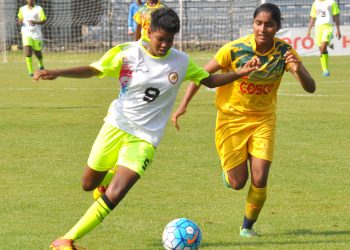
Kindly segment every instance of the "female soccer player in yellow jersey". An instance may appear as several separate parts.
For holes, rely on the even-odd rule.
[[[64,69],[35,71],[34,80],[52,80],[58,77],[87,78],[94,76],[104,77],[109,76],[118,79],[120,86],[120,94],[110,105],[104,124],[99,133],[92,148],[82,179],[83,190],[89,191],[93,190],[104,182],[108,171],[117,167],[115,174],[111,180],[105,193],[94,202],[77,224],[73,227],[62,237],[52,242],[51,248],[58,250],[70,250],[77,249],[73,242],[84,236],[100,223],[118,204],[143,174],[152,162],[157,147],[162,137],[181,83],[186,80],[193,80],[198,84],[214,87],[229,83],[256,70],[260,66],[258,58],[252,59],[240,70],[226,74],[219,74],[211,75],[202,68],[198,66],[184,53],[172,48],[175,34],[179,32],[180,22],[176,13],[172,9],[162,8],[152,12],[151,26],[148,32],[149,41],[142,41],[132,42],[119,45],[108,51],[99,61],[86,66]]]
[[[258,58],[261,64],[260,68],[247,76],[236,80],[230,84],[216,88],[216,106],[218,110],[216,124],[216,145],[223,171],[223,179],[226,186],[239,190],[244,187],[248,179],[250,168],[251,182],[246,201],[244,220],[239,232],[242,237],[250,237],[258,235],[252,229],[264,204],[267,194],[266,186],[274,149],[276,96],[284,71],[290,71],[301,84],[304,90],[311,93],[315,91],[315,82],[303,65],[300,58],[292,47],[282,40],[275,37],[276,32],[281,28],[281,16],[280,9],[275,5],[268,2],[259,6],[254,12],[253,33],[242,38],[225,44],[217,53],[212,60],[208,62],[204,68],[211,74],[219,70],[224,72],[237,71],[248,61],[254,58]],[[191,82],[180,105],[171,118],[175,126],[179,130],[178,117],[185,113],[188,104],[199,88]]]

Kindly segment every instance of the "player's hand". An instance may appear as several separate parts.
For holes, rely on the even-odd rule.
[[[29,26],[33,26],[37,23],[33,20],[29,20],[28,22]]]
[[[180,116],[185,114],[186,113],[186,109],[181,107],[179,107],[173,114],[171,118],[171,121],[173,125],[174,125],[177,130],[181,129],[180,128],[178,123],[178,119]]]
[[[53,80],[57,78],[58,76],[59,75],[55,74],[55,71],[51,70],[39,70],[35,71],[33,78],[34,81],[39,81],[40,79],[45,80]]]
[[[244,76],[248,75],[252,72],[256,70],[258,70],[261,65],[261,63],[258,57],[253,57],[253,58],[244,64],[243,67],[238,70],[237,74]]]
[[[287,51],[284,56],[285,60],[285,64],[287,65],[288,69],[294,72],[298,72],[300,65],[300,61],[291,51]]]
[[[339,41],[341,38],[341,33],[338,31],[336,31],[336,37]]]

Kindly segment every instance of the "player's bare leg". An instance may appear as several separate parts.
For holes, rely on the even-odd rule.
[[[266,199],[266,189],[269,171],[271,163],[272,162],[251,156],[249,158],[250,162],[251,182],[247,197],[246,203],[244,220],[240,229],[240,235],[243,237],[251,237],[258,236],[253,229],[253,225],[257,220]]]
[[[44,69],[43,61],[43,57],[41,49],[40,51],[34,50],[34,52],[39,62],[39,69],[42,70]]]
[[[31,46],[24,46],[24,50],[26,58],[26,63],[29,75],[32,76],[33,76],[34,72],[32,62],[32,55],[33,51]]]
[[[92,205],[83,216],[70,231],[61,238],[54,241],[51,245],[57,247],[53,249],[60,249],[60,244],[64,244],[71,243],[74,247],[74,241],[81,238],[99,225],[124,197],[137,181],[141,177],[137,173],[123,166],[118,166],[116,173],[106,191],[104,195],[92,204]],[[87,168],[84,172],[82,185],[84,190],[93,190],[100,182],[103,179],[106,172],[98,172]]]
[[[245,214],[244,218],[243,223],[240,229],[240,235],[243,237],[252,237],[257,235],[252,228],[257,219],[260,212],[266,199],[266,188],[269,171],[270,166],[271,162],[261,159],[255,157],[249,156],[250,167],[251,177],[251,185],[248,194],[246,203]],[[228,186],[236,190],[242,189],[245,185],[249,176],[247,160],[239,165],[230,170],[226,172],[224,176],[226,180]]]

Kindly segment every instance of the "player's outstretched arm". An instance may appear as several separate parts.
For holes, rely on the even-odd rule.
[[[141,35],[141,30],[142,28],[140,24],[137,24],[135,32],[135,41],[138,41],[140,39]]]
[[[248,75],[252,72],[259,69],[260,65],[260,61],[256,56],[246,63],[237,71],[224,74],[218,74],[210,75],[209,77],[202,80],[201,83],[202,84],[210,88],[213,88],[225,85],[234,81],[244,76]]]
[[[308,26],[308,30],[306,35],[309,36],[310,36],[313,25],[314,26],[316,18],[310,17],[309,25]]]
[[[337,15],[333,17],[335,23],[336,29],[336,37],[339,41],[341,38],[340,26],[339,15]]]
[[[39,79],[46,80],[53,80],[57,78],[58,77],[79,78],[88,78],[99,75],[101,72],[94,68],[90,66],[79,66],[81,67],[68,68],[64,69],[46,70],[41,70],[35,71],[33,79],[36,81],[41,80]]]
[[[185,94],[179,106],[176,111],[172,114],[171,120],[174,126],[179,130],[180,128],[178,122],[178,118],[186,113],[187,107],[189,103],[193,97],[198,91],[201,85],[197,86],[192,81],[187,89]],[[204,68],[207,72],[211,74],[216,72],[221,69],[221,67],[217,62],[215,59],[213,59],[207,63],[204,67]]]
[[[210,88],[214,88],[220,86],[231,83],[241,77],[249,74],[253,71],[258,69],[260,66],[260,62],[258,58],[254,58],[247,62],[241,69],[236,72],[232,72],[224,74],[217,74],[211,75],[206,78],[202,79],[201,84],[202,84]],[[189,103],[200,87],[195,85],[194,83],[191,83],[187,89],[185,95],[176,111],[173,114],[171,120],[174,126],[178,129],[180,128],[178,122],[179,117],[185,114],[187,107]],[[210,60],[204,67],[205,70],[211,74],[216,72],[222,68],[215,59]]]
[[[316,85],[314,80],[310,74],[299,59],[290,51],[287,51],[285,55],[285,63],[287,64],[287,68],[296,78],[301,84],[304,90],[310,93],[314,93],[316,89]]]

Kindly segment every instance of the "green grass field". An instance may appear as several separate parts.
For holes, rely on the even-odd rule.
[[[238,230],[242,220],[247,187],[239,192],[227,189],[222,184],[219,162],[214,143],[214,133],[215,121],[214,92],[202,88],[191,104],[187,114],[181,121],[181,131],[177,131],[169,124],[164,138],[158,149],[155,161],[135,187],[101,225],[77,243],[91,250],[162,250],[161,237],[164,226],[174,218],[187,217],[197,222],[203,233],[202,250],[264,249],[350,249],[350,162],[350,57],[330,57],[331,77],[321,77],[318,57],[304,58],[304,64],[309,68],[317,83],[316,94],[306,94],[290,74],[286,73],[279,91],[277,116],[278,124],[275,157],[270,173],[268,198],[255,228],[263,237],[248,240],[238,237]],[[35,84],[27,74],[24,62],[14,62],[0,64],[0,128],[1,132],[0,171],[1,200],[0,207],[0,250],[30,250],[47,249],[50,242],[67,231],[85,212],[92,202],[91,193],[83,192],[80,186],[81,175],[94,140],[101,126],[109,104],[118,94],[119,87],[114,79],[98,79],[78,80],[61,78],[55,81],[41,81]],[[102,55],[66,57],[47,58],[46,67],[51,68],[85,65]],[[177,101],[183,96],[187,83],[185,83]],[[198,61],[204,63],[208,58]]]

